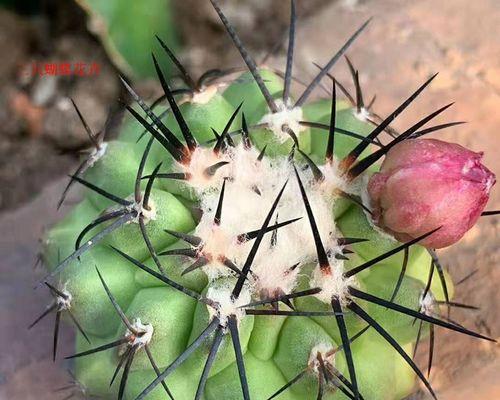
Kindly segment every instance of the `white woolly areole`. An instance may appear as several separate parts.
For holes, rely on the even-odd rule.
[[[269,226],[275,225],[278,215],[278,223],[297,218],[301,219],[277,230],[277,242],[275,246],[271,246],[272,233],[267,233],[264,237],[252,265],[253,276],[249,276],[254,290],[272,292],[280,289],[287,293],[295,287],[298,271],[290,271],[290,267],[298,263],[303,264],[316,260],[316,250],[310,225],[292,166],[285,157],[271,159],[264,157],[261,162],[257,161],[258,153],[255,149],[246,150],[242,145],[229,149],[227,155],[232,160],[225,168],[227,178],[220,226],[215,226],[213,222],[219,199],[222,179],[218,190],[205,191],[201,196],[201,207],[203,214],[194,234],[204,240],[199,250],[210,262],[202,268],[211,280],[233,273],[219,261],[223,256],[232,261],[238,268],[243,267],[254,241],[238,242],[238,235],[252,231],[259,230],[279,192],[285,182],[289,181]],[[333,217],[331,199],[312,179],[312,175],[309,170],[300,172],[318,227],[324,246],[332,252],[339,252],[336,229]]]
[[[146,225],[149,221],[154,220],[156,220],[157,214],[157,208],[155,203],[150,197],[148,200],[148,208],[144,207],[143,203],[142,202],[138,205],[139,211],[139,213],[143,216],[144,222]]]
[[[132,326],[136,332],[140,334],[135,334],[128,329],[125,336],[129,338],[134,338],[129,344],[129,346],[133,346],[138,345],[140,348],[150,343],[154,332],[153,326],[150,324],[142,324],[140,318],[136,318],[133,323]]]
[[[359,120],[363,122],[365,122],[369,121],[369,118],[371,115],[370,111],[363,107],[359,110],[359,113],[355,108],[353,111],[353,115]]]
[[[142,199],[139,203],[134,201],[134,195],[131,195],[126,199],[135,202],[127,208],[131,211],[135,210],[137,216],[133,219],[126,223],[139,223],[139,217],[142,215],[144,223],[145,224],[149,223],[152,220],[156,220],[157,214],[157,208],[154,202],[150,197],[148,200],[148,208],[144,207]],[[144,191],[140,197],[144,198]],[[114,205],[111,209],[118,209]]]
[[[324,342],[316,345],[312,348],[310,354],[308,363],[312,368],[314,372],[318,373],[319,371],[320,364],[317,357],[318,353],[320,353],[322,357],[325,364],[330,364],[331,366],[335,366],[335,355],[332,351],[332,345],[329,343],[324,343]]]
[[[99,148],[93,148],[89,156],[88,161],[88,168],[92,168],[97,161],[105,155],[107,149],[108,143],[106,142],[102,142],[99,146]]]
[[[321,183],[318,184],[318,190],[322,191],[324,195],[333,200],[339,196],[339,190],[346,192],[350,192],[352,190],[349,185],[347,180],[342,175],[341,171],[339,170],[338,163],[337,159],[334,158],[331,163],[326,163],[325,165],[319,166],[320,171],[323,173],[324,179]]]
[[[314,296],[323,302],[329,304],[333,297],[337,297],[343,307],[349,303],[348,294],[348,286],[357,286],[357,279],[353,276],[348,278],[344,277],[343,260],[330,259],[331,270],[331,274],[326,274],[318,267],[314,270],[311,281],[311,287],[320,287],[322,290]]]
[[[231,315],[235,315],[238,324],[245,315],[244,309],[240,307],[251,302],[251,294],[247,287],[244,287],[237,299],[233,299],[232,294],[232,285],[224,285],[219,283],[208,288],[206,298],[216,303],[215,309],[211,306],[207,306],[207,309],[211,318],[215,316],[219,317],[219,324],[225,328],[227,325],[228,319]]]
[[[229,157],[224,153],[215,154],[212,148],[198,146],[191,154],[190,160],[188,164],[176,163],[176,169],[180,172],[190,174],[189,185],[199,194],[214,188],[219,188],[222,183],[222,179],[227,176],[227,165],[221,167],[212,175],[207,174],[207,168],[219,162],[230,161]]]
[[[213,223],[213,215],[211,220],[201,226],[198,226],[195,232],[196,236],[203,238],[203,242],[198,248],[200,255],[206,258],[208,262],[202,269],[206,274],[210,280],[214,280],[220,277],[229,275],[229,269],[223,263],[223,261],[226,256],[228,249],[239,249],[240,247],[235,236],[234,236],[224,228]]]
[[[156,220],[157,214],[157,208],[155,203],[150,196],[148,200],[148,208],[144,207],[143,201],[145,192],[141,192],[141,202],[135,202],[135,194],[132,194],[125,199],[134,203],[126,207],[130,211],[134,211],[138,214],[135,218],[127,222],[127,224],[139,222],[139,216],[143,215],[143,220],[145,224],[152,220]],[[114,205],[107,209],[110,211],[115,211],[121,208],[118,206]]]
[[[216,85],[212,85],[210,86],[204,87],[203,90],[199,91],[195,91],[191,99],[191,102],[197,104],[207,104],[213,97],[217,92],[218,89]]]
[[[71,308],[71,304],[72,298],[72,294],[64,289],[60,291],[67,297],[59,296],[57,296],[56,299],[57,308],[60,312],[62,310],[67,310]]]
[[[262,252],[260,256],[256,258],[255,265],[252,269],[253,274],[252,287],[255,293],[260,293],[262,298],[272,298],[284,294],[291,293],[296,286],[298,275],[300,272],[300,266],[290,269],[302,261],[297,257],[299,261],[292,265],[288,265],[284,262],[288,257],[287,251],[289,250],[288,246],[277,246],[272,249]],[[278,240],[287,240],[282,237]]]
[[[303,110],[299,107],[290,108],[285,105],[282,100],[276,100],[276,104],[278,108],[278,112],[264,115],[259,124],[265,124],[275,135],[281,144],[291,137],[289,134],[282,129],[286,124],[297,136],[306,129],[306,128],[298,123],[303,120]]]
[[[435,299],[431,292],[429,290],[425,296],[424,298],[423,293],[420,297],[420,302],[419,300],[421,312],[425,314],[426,315],[431,316],[434,312],[435,304]]]

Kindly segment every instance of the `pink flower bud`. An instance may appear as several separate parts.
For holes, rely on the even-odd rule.
[[[371,177],[368,186],[368,192],[370,196],[374,222],[380,227],[393,235],[396,239],[405,242],[441,227],[438,231],[423,240],[421,244],[429,248],[440,248],[448,246],[458,241],[475,223],[480,216],[489,198],[489,191],[495,183],[495,175],[481,164],[482,153],[473,152],[459,145],[432,139],[415,139],[404,141],[395,146],[388,152],[379,172]]]

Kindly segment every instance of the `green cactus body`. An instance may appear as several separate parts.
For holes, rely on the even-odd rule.
[[[154,39],[154,35],[158,35],[171,42],[177,42],[177,33],[174,28],[173,19],[172,2],[168,0],[154,0],[147,3],[130,1],[110,0],[104,2],[93,0],[77,0],[76,1],[89,16],[89,27],[101,40],[108,54],[115,64],[128,73],[142,78],[154,76],[154,69],[148,59],[142,55],[143,46],[147,45],[152,46],[157,44]]]
[[[71,310],[91,337],[91,345],[78,335],[77,352],[122,338],[127,332],[103,290],[94,266],[98,267],[110,290],[130,320],[152,325],[154,331],[148,346],[159,369],[164,371],[207,326],[213,313],[207,305],[185,295],[118,255],[110,246],[115,246],[160,274],[143,240],[137,223],[131,222],[119,228],[65,269],[59,280],[72,295]],[[286,158],[293,144],[292,139],[268,141],[275,134],[270,128],[261,128],[251,133],[257,149],[245,150],[237,138],[230,170],[222,212],[220,233],[216,232],[211,221],[225,174],[223,167],[205,183],[200,175],[195,183],[158,179],[150,196],[155,211],[145,228],[157,253],[186,248],[185,243],[166,233],[164,229],[201,236],[215,259],[224,246],[241,246],[232,253],[234,264],[242,266],[252,243],[234,245],[225,235],[237,229],[242,233],[259,228],[263,217],[249,215],[258,210],[248,202],[255,201],[264,216],[284,177],[291,173]],[[283,399],[310,399],[318,386],[318,368],[314,361],[315,351],[324,353],[326,361],[347,377],[348,371],[343,352],[326,355],[343,343],[338,328],[331,317],[319,316],[305,317],[246,315],[238,321],[251,398],[265,399],[306,368],[303,380],[281,395]],[[341,237],[368,238],[367,242],[353,244],[354,253],[349,261],[337,261],[337,268],[348,270],[398,245],[395,241],[374,230],[365,213],[349,201],[331,194],[336,183],[332,179],[320,191],[308,183],[315,212],[321,213],[320,229],[326,242]],[[300,273],[293,278],[275,277],[261,284],[254,283],[245,288],[247,302],[259,300],[274,290],[304,290],[312,287],[316,269],[314,248],[307,240],[309,225],[300,203],[294,203],[290,195],[284,199],[289,205],[278,209],[281,221],[297,216],[303,219],[277,231],[276,250],[267,250],[253,269],[256,274],[264,274],[267,268],[292,267],[289,245],[301,246]],[[411,391],[413,382],[412,371],[398,358],[398,354],[374,332],[366,332],[352,347],[360,393],[371,399],[399,399]],[[205,103],[186,102],[179,108],[199,143],[206,143],[215,137],[210,127],[220,133],[236,107],[243,101],[245,116],[249,125],[262,122],[266,108],[257,89],[251,83],[232,83],[222,95],[216,93]],[[133,191],[134,179],[147,138],[135,143],[143,128],[134,118],[127,118],[117,141],[110,142],[104,155],[87,171],[85,179],[107,191],[127,199]],[[112,202],[89,189],[86,198],[46,235],[45,260],[50,270],[72,252],[76,238],[86,224],[112,206]],[[181,273],[192,262],[184,256],[160,256],[164,271],[174,281],[209,298],[216,292],[228,292],[236,277],[216,259],[188,274]],[[119,383],[108,386],[112,373],[126,348],[122,347],[78,358],[75,365],[77,377],[90,393],[108,398],[116,396]],[[230,336],[225,332],[207,380],[204,397],[208,399],[241,399],[237,366]],[[177,399],[192,399],[212,342],[207,341],[164,381]],[[412,247],[407,274],[395,299],[398,304],[417,309],[428,275],[430,258],[422,248]],[[398,253],[356,278],[356,286],[384,298],[390,298],[402,261],[402,254]],[[417,334],[412,319],[360,300],[361,305],[409,352]],[[144,350],[139,350],[130,369],[125,398],[134,399],[156,376]],[[304,127],[299,134],[299,148],[316,161],[322,160],[327,142],[327,131]],[[367,135],[371,128],[358,120],[348,104],[339,102],[337,127]],[[156,163],[162,162],[162,170],[179,171],[183,169],[155,142],[143,174],[150,174]],[[331,102],[322,100],[304,107],[302,119],[329,123]],[[294,299],[295,310],[329,311],[332,307],[320,295]],[[341,160],[356,144],[358,139],[338,134],[335,145],[335,156]],[[367,326],[358,316],[346,314],[345,320],[349,334],[354,334]],[[268,86],[277,98],[281,95],[282,80],[267,70]],[[267,144],[268,148],[256,175],[248,176],[247,170]],[[199,162],[218,161],[207,146],[201,146]],[[164,122],[179,137],[183,136],[170,112]],[[157,386],[146,398],[166,398],[162,386]],[[347,398],[338,389],[325,392],[325,399]],[[239,179],[248,187],[242,194],[230,189]],[[436,278],[431,288],[435,298],[444,298]],[[242,119],[239,115],[230,129],[237,130]],[[228,231],[223,231],[225,218],[232,225]],[[270,234],[264,238],[264,246],[270,246]],[[201,219],[194,208],[205,211]],[[88,233],[89,237],[101,228],[95,228]],[[252,193],[255,184],[261,193]],[[305,238],[293,237],[300,231]],[[280,310],[291,310],[283,304]],[[325,165],[324,170],[337,167]]]
[[[357,398],[387,400],[403,398],[413,391],[415,371],[432,392],[429,384],[410,358],[417,341],[432,331],[433,318],[439,315],[439,304],[453,297],[453,284],[448,277],[428,250],[417,245],[419,239],[403,244],[373,226],[366,204],[366,181],[378,165],[374,162],[354,179],[350,176],[354,148],[362,159],[383,146],[372,135],[374,128],[361,111],[345,101],[319,100],[302,104],[283,97],[284,79],[267,69],[253,70],[254,76],[262,75],[261,87],[246,72],[223,90],[215,84],[199,85],[177,102],[156,65],[170,107],[151,111],[126,84],[139,106],[132,106],[117,140],[107,143],[79,182],[87,187],[82,201],[45,236],[44,259],[50,273],[46,279],[56,281],[59,308],[80,323],[74,358],[76,377],[89,395],[120,399],[235,400],[279,398],[292,400]],[[453,323],[451,330],[463,329]]]

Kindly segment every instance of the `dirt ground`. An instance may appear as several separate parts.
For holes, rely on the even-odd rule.
[[[48,299],[44,292],[31,289],[40,272],[32,272],[41,231],[60,217],[55,205],[63,184],[61,178],[75,164],[76,156],[67,153],[85,145],[85,135],[68,103],[67,95],[74,97],[94,129],[102,126],[108,108],[120,93],[115,71],[96,40],[85,31],[84,15],[69,6],[50,12],[52,23],[32,17],[19,16],[0,10],[0,54],[9,54],[0,65],[0,209],[4,210],[0,220],[0,340],[4,348],[0,362],[0,399],[58,399],[52,390],[67,383],[66,364],[60,360],[54,366],[50,359],[51,321],[47,321],[29,333],[26,328]],[[312,62],[323,63],[360,24],[370,16],[375,18],[349,54],[360,71],[361,82],[368,95],[378,93],[375,110],[385,116],[434,71],[441,73],[427,92],[395,124],[395,128],[403,128],[427,113],[451,101],[457,101],[441,120],[464,120],[470,123],[440,133],[439,137],[485,152],[485,165],[500,175],[498,127],[500,123],[500,51],[497,38],[500,34],[500,10],[497,0],[460,0],[446,1],[374,0],[358,1],[298,0],[301,18],[298,30],[296,73],[306,80],[316,72]],[[480,306],[480,312],[453,310],[453,318],[467,326],[497,338],[500,334],[500,319],[497,315],[500,297],[497,286],[500,281],[499,218],[483,218],[459,244],[439,253],[456,282],[477,267],[479,273],[458,288],[457,301]],[[434,370],[430,379],[441,400],[500,399],[500,360],[499,347],[438,329]],[[229,44],[214,14],[205,6],[193,7],[199,0],[177,2],[182,32],[189,49],[183,56],[196,73],[213,66],[240,64],[237,52],[223,51]],[[257,0],[243,2],[244,12],[237,13],[233,5],[228,10],[229,17],[236,18],[238,29],[256,55],[261,55],[277,41],[287,24],[288,10],[287,2]],[[41,80],[26,80],[19,71],[35,59],[42,61],[60,57],[76,60],[93,58],[102,64],[102,73],[95,78],[47,83]],[[60,354],[70,353],[73,338],[70,329],[63,329]],[[349,83],[347,69],[341,62],[333,71],[339,80]],[[500,192],[498,184],[493,190],[489,209],[500,209]],[[156,88],[146,82],[141,87],[146,94]],[[272,62],[282,67],[282,54]],[[425,392],[419,391],[415,398],[426,398]],[[423,351],[419,358],[424,366],[425,355]]]

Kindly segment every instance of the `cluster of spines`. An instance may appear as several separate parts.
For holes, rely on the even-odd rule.
[[[160,163],[149,176],[143,176],[144,166],[153,141],[157,140],[178,163],[187,163],[192,153],[199,145],[184,119],[174,96],[178,94],[192,94],[203,89],[206,83],[222,77],[227,71],[214,70],[206,72],[196,83],[167,46],[159,39],[162,46],[179,70],[188,88],[171,90],[154,56],[153,61],[165,94],[155,104],[166,98],[186,143],[182,143],[130,86],[123,80],[125,87],[152,122],[150,123],[127,104],[127,109],[151,135],[141,160],[136,179],[133,201],[118,197],[84,180],[79,176],[95,161],[91,157],[83,162],[72,177],[58,205],[61,205],[72,182],[77,182],[116,203],[118,208],[92,221],[81,233],[76,242],[76,250],[58,265],[44,280],[56,300],[32,325],[51,312],[56,312],[53,356],[55,360],[60,314],[67,310],[79,330],[88,341],[87,336],[68,308],[62,306],[68,295],[47,282],[116,229],[133,220],[137,221],[146,245],[159,271],[155,271],[117,248],[112,248],[128,261],[171,287],[215,309],[217,305],[211,300],[175,282],[168,277],[145,230],[145,211],[149,211],[149,199],[154,180],[160,178],[189,180],[189,175],[178,173],[159,173]],[[434,232],[434,230],[343,273],[347,279],[399,252],[404,252],[401,272],[390,301],[364,292],[353,286],[348,286],[346,303],[334,295],[331,299],[332,311],[297,311],[290,300],[319,293],[322,289],[316,287],[298,292],[282,293],[275,297],[247,304],[242,307],[247,315],[298,316],[335,316],[343,343],[335,351],[344,350],[350,381],[331,365],[327,365],[319,352],[316,358],[319,366],[318,381],[318,399],[322,398],[326,384],[330,383],[351,399],[363,399],[358,389],[355,368],[350,347],[353,341],[371,327],[381,335],[407,362],[435,398],[434,392],[425,376],[392,336],[355,302],[360,299],[412,317],[419,322],[417,343],[420,336],[423,322],[430,323],[431,349],[428,367],[428,375],[432,364],[434,324],[468,335],[488,340],[492,339],[466,329],[446,316],[436,315],[436,311],[424,307],[416,311],[393,302],[406,271],[409,248]],[[437,75],[432,76],[386,118],[382,119],[370,111],[373,101],[365,108],[358,72],[347,59],[356,91],[356,99],[328,72],[368,24],[369,19],[349,39],[306,88],[293,107],[301,107],[317,85],[327,75],[332,79],[332,107],[330,125],[324,125],[307,121],[299,121],[305,126],[327,129],[329,133],[325,157],[327,163],[332,163],[335,132],[358,138],[361,142],[339,163],[344,174],[350,181],[355,179],[399,142],[462,123],[454,122],[420,130],[429,121],[448,108],[449,104],[430,114],[401,134],[397,134],[389,125],[423,90]],[[250,398],[236,316],[230,314],[224,326],[216,314],[198,337],[163,372],[158,369],[146,343],[144,348],[158,377],[136,398],[141,400],[160,383],[170,398],[174,397],[164,382],[165,378],[193,353],[210,335],[214,337],[198,387],[196,399],[201,398],[208,375],[224,334],[229,333],[233,343],[244,399]],[[242,240],[255,240],[242,269],[231,263],[227,265],[236,275],[237,279],[231,294],[233,300],[238,298],[251,271],[253,261],[265,234],[273,232],[295,220],[272,224],[271,220],[286,186],[286,182],[278,194],[260,229],[241,234]],[[367,111],[376,119],[368,120],[377,126],[366,138],[353,132],[343,130],[335,126],[336,86],[355,104],[358,113]],[[258,85],[272,114],[278,111],[275,101],[267,89],[256,65],[215,0],[210,0]],[[79,357],[127,344],[127,350],[122,356],[113,376],[113,381],[122,366],[124,367],[118,397],[123,398],[128,375],[138,345],[131,345],[130,337],[123,337],[117,341],[70,357]],[[295,168],[296,175],[316,246],[319,269],[326,277],[331,273],[331,267],[299,174]],[[284,76],[283,103],[289,107],[295,37],[295,2],[292,0],[286,70]],[[444,290],[447,306],[474,309],[474,307],[449,301],[442,267],[435,253],[431,250],[432,261],[428,281],[422,296],[421,307],[429,293],[434,270],[438,271]],[[344,319],[345,307],[366,322],[367,326],[354,337],[349,338]],[[214,152],[223,151],[224,147],[232,144],[230,127],[241,106],[235,110],[221,135],[214,131],[215,141]],[[286,126],[282,126],[295,142],[294,148],[302,154],[316,181],[324,179],[322,172],[299,147],[296,135]],[[128,330],[134,335],[140,335],[124,314],[97,269],[103,286],[117,313]],[[94,135],[76,106],[78,114],[96,150],[103,144],[103,134]],[[201,244],[201,239],[195,236],[171,231],[166,231],[196,248]],[[243,114],[243,126],[236,133],[241,133],[244,145],[250,147],[249,128]],[[274,398],[300,380],[307,373],[307,368],[269,398]],[[114,221],[82,245],[83,239],[94,227]],[[224,180],[214,223],[220,225],[224,191]],[[356,161],[370,143],[380,147],[377,151],[361,160]],[[394,137],[390,143],[382,145],[378,138],[384,130]],[[159,254],[177,254],[199,256],[190,249],[182,249]],[[364,239],[345,238],[340,240],[344,246]],[[198,260],[184,274],[199,268],[204,264]],[[219,168],[225,164],[206,166],[208,174]],[[144,194],[140,185],[143,178],[148,180]],[[280,302],[288,306],[290,310],[280,310],[277,306]],[[499,211],[486,211],[482,215],[497,215]],[[266,304],[273,305],[271,309],[254,308]],[[367,206],[358,201],[359,205],[369,211]]]
[[[55,389],[53,393],[60,393],[65,396],[60,400],[69,400],[75,398],[79,398],[84,395],[86,399],[93,400],[101,399],[101,397],[88,393],[86,388],[78,380],[74,373],[68,369],[68,374],[70,377],[69,381],[64,385]]]

